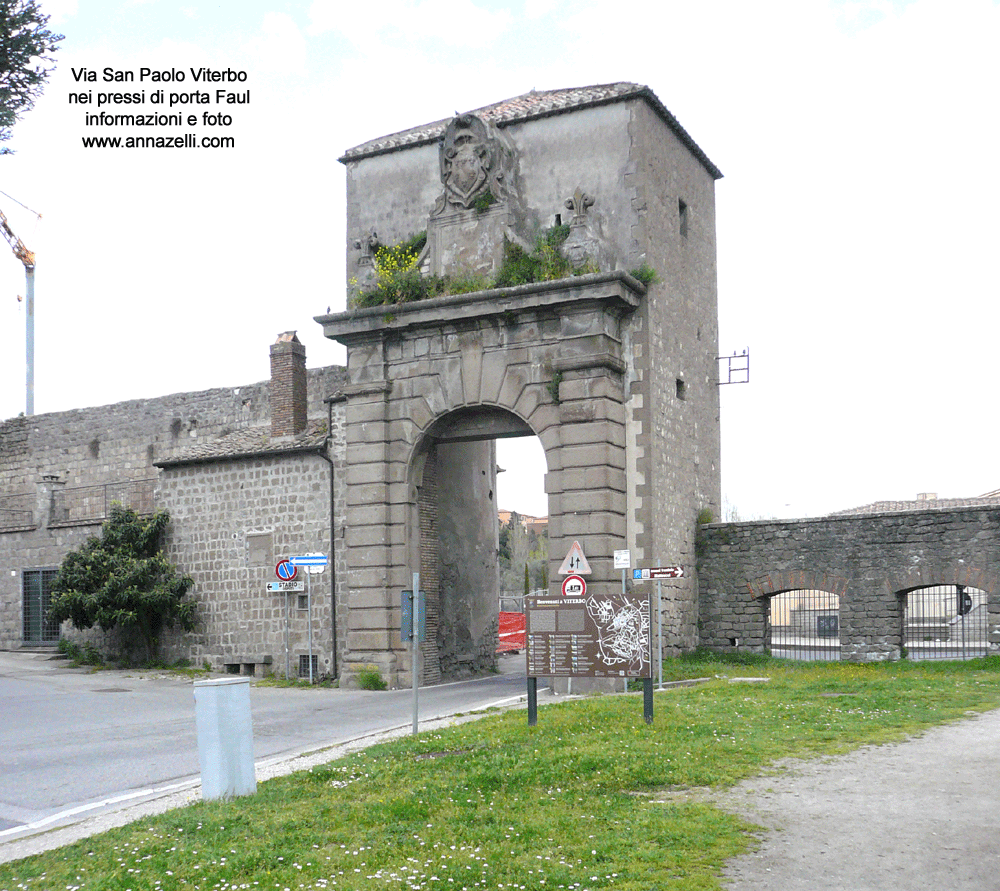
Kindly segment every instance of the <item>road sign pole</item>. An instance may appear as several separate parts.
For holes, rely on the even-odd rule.
[[[289,641],[289,602],[290,592],[286,591],[285,615],[285,639],[286,671],[285,680],[290,680],[290,664]]]
[[[412,604],[411,667],[413,698],[413,709],[412,732],[415,736],[418,732],[419,692],[420,651],[419,646],[419,618],[420,576],[419,572],[414,572],[412,578]]]
[[[658,685],[661,690],[663,686],[663,652],[662,629],[662,582],[657,579],[657,616],[658,658],[659,669],[658,676]]]
[[[308,629],[309,667],[309,680],[311,686],[314,683],[313,670],[313,642],[311,590],[311,579],[312,573],[307,572],[306,593],[307,591]]]

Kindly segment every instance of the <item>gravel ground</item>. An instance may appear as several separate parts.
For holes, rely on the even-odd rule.
[[[718,804],[763,827],[758,850],[733,860],[725,872],[728,891],[884,891],[891,888],[909,891],[996,891],[1000,884],[1000,710],[937,728],[898,744],[865,747],[847,755],[807,761],[789,760],[769,775],[754,778],[711,798]]]

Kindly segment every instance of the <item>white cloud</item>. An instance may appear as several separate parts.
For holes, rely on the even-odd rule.
[[[271,11],[265,14],[259,31],[249,42],[247,47],[248,53],[253,59],[255,69],[263,73],[278,73],[289,76],[301,76],[305,74],[308,51],[308,45],[306,39],[293,19],[285,13]]]
[[[44,13],[50,16],[49,28],[61,25],[68,18],[76,14],[78,5],[77,0],[44,0],[41,7]]]
[[[309,10],[310,25],[307,33],[313,36],[335,31],[360,48],[384,42],[409,44],[429,40],[429,48],[436,46],[481,46],[486,50],[497,36],[509,27],[513,17],[505,10],[491,11],[470,0],[383,0],[377,7],[346,3],[336,0],[314,0]]]

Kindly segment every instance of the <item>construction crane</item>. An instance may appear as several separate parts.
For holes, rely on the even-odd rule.
[[[35,253],[29,250],[11,228],[6,216],[0,210],[0,227],[16,258],[24,265],[26,276],[26,408],[25,414],[30,417],[34,412],[34,287]]]

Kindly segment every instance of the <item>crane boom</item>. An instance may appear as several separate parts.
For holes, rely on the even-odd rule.
[[[6,215],[0,210],[0,227],[14,254],[22,263],[26,269],[33,269],[35,265],[35,254],[27,248],[21,240],[13,231],[10,226]]]
[[[35,254],[27,248],[21,240],[12,230],[5,214],[0,210],[0,229],[18,260],[24,265],[26,281],[26,313],[25,317],[26,333],[26,345],[25,349],[26,365],[26,416],[34,415],[34,292]]]

